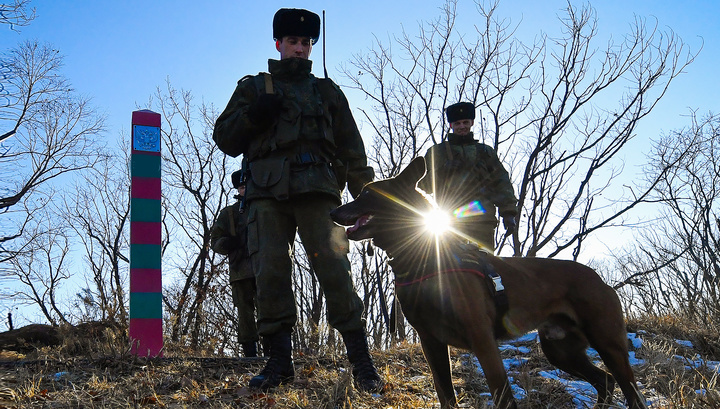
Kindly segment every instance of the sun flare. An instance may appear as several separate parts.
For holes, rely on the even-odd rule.
[[[427,230],[437,236],[441,235],[450,229],[451,220],[447,212],[445,212],[438,208],[435,208],[429,212],[424,215],[424,223]]]

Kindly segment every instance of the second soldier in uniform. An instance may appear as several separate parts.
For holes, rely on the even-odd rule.
[[[245,196],[246,182],[243,177],[244,171],[237,171],[231,174],[232,186],[238,190],[235,203],[222,209],[211,229],[211,247],[216,253],[226,255],[228,259],[229,278],[232,294],[233,303],[238,312],[237,329],[237,339],[242,348],[244,357],[256,357],[258,336],[255,315],[255,298],[256,288],[255,279],[247,249],[247,213],[245,207]]]

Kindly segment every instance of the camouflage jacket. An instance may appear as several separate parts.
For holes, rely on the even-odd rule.
[[[294,195],[306,193],[328,193],[340,199],[340,194],[346,185],[353,196],[358,194],[364,184],[372,180],[374,176],[372,168],[368,166],[364,144],[344,94],[331,79],[319,79],[310,74],[312,61],[296,58],[282,60],[269,60],[269,74],[263,73],[253,76],[247,76],[240,80],[226,108],[216,121],[213,137],[221,151],[232,156],[243,154],[249,161],[249,175],[246,195],[248,199],[275,197],[279,200],[284,200]],[[256,123],[249,112],[261,93],[273,93],[281,96],[281,106],[277,116],[269,123]]]
[[[211,247],[216,253],[228,256],[228,260],[230,277],[230,282],[242,279],[254,277],[247,249],[247,214],[240,208],[241,202],[239,201],[234,204],[226,207],[221,210],[210,231]]]
[[[427,174],[417,185],[427,193],[433,193],[439,206],[449,210],[454,210],[477,200],[484,211],[480,219],[495,223],[498,209],[501,217],[517,214],[517,201],[508,173],[503,166],[496,153],[492,148],[473,139],[473,134],[462,136],[450,133],[445,141],[430,147],[425,156]]]

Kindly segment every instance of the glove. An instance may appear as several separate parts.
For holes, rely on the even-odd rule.
[[[515,216],[513,215],[505,215],[507,216],[503,216],[503,224],[506,230],[506,231],[505,235],[508,236],[512,234],[515,230],[516,229],[516,225]]]
[[[253,122],[260,123],[266,123],[271,121],[280,111],[282,101],[282,97],[277,94],[261,94],[253,105],[250,106],[248,114]]]
[[[242,243],[240,241],[237,237],[223,237],[218,240],[213,247],[214,251],[220,254],[227,255],[239,249]]]

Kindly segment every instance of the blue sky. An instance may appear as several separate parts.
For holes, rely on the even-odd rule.
[[[443,0],[388,1],[370,0],[355,2],[320,0],[253,1],[209,0],[202,2],[183,0],[32,0],[31,6],[36,8],[37,18],[18,33],[0,25],[0,50],[6,50],[27,38],[52,43],[65,57],[64,74],[79,92],[90,97],[97,108],[108,116],[106,139],[114,147],[121,132],[128,134],[132,111],[145,108],[150,96],[169,79],[174,87],[191,91],[196,101],[215,105],[219,111],[224,108],[239,79],[245,75],[267,71],[267,58],[279,58],[272,37],[272,17],[281,7],[306,8],[319,14],[326,10],[326,34],[313,50],[314,74],[322,77],[322,45],[326,47],[328,74],[342,85],[339,66],[372,46],[376,38],[385,43],[404,29],[415,34],[419,22],[437,19]],[[646,18],[651,26],[656,18],[660,31],[670,29],[683,40],[692,53],[703,47],[697,59],[673,83],[654,111],[639,124],[636,136],[622,158],[627,162],[622,176],[630,180],[639,178],[648,148],[648,142],[662,134],[688,125],[688,110],[720,112],[718,70],[720,66],[720,1],[710,0],[680,2],[665,0],[597,0],[593,3],[598,19],[598,39],[612,37],[617,41],[628,32],[636,16]],[[561,27],[556,16],[565,14],[566,0],[500,0],[498,15],[520,26],[516,36],[527,43],[542,32],[556,36]],[[473,0],[458,0],[458,26],[470,27],[478,15]],[[361,96],[345,88],[351,107],[356,108],[364,103]],[[361,114],[356,116],[363,134],[363,127]],[[604,47],[604,40],[595,43],[598,48]],[[581,1],[571,0],[573,5],[580,6]]]
[[[65,56],[64,74],[79,92],[92,98],[94,105],[108,117],[106,138],[113,145],[121,131],[129,132],[132,111],[141,108],[158,86],[163,87],[168,77],[173,86],[191,91],[197,100],[224,108],[239,78],[267,69],[267,58],[278,58],[272,38],[272,18],[277,9],[283,7],[307,8],[319,14],[326,10],[326,38],[322,38],[311,57],[316,75],[322,76],[322,44],[326,46],[328,74],[342,84],[338,67],[356,53],[368,50],[376,37],[386,43],[389,37],[400,33],[403,27],[414,33],[419,21],[429,21],[438,16],[442,0],[389,1],[369,0],[357,2],[310,0],[267,1],[209,0],[203,2],[183,0],[33,0],[31,6],[36,8],[37,19],[18,33],[0,25],[0,53],[29,38],[51,43]],[[636,16],[657,19],[661,29],[670,28],[686,42],[692,51],[698,51],[704,38],[703,50],[698,57],[674,83],[654,112],[639,126],[635,149],[628,153],[628,160],[642,160],[647,141],[662,133],[688,125],[686,115],[689,109],[720,112],[718,70],[720,66],[720,26],[717,22],[720,6],[717,0],[694,1],[640,0],[596,0],[593,4],[597,12],[600,36],[618,38],[625,34]],[[519,37],[528,42],[541,31],[556,33],[560,26],[556,17],[567,5],[565,0],[501,0],[499,14],[520,25]],[[460,22],[469,22],[476,14],[473,0],[459,0]],[[347,92],[351,106],[356,107],[364,102]]]
[[[274,12],[281,7],[307,8],[318,13],[326,11],[326,37],[313,51],[314,73],[322,76],[322,42],[325,42],[329,75],[341,83],[338,67],[355,53],[368,49],[376,36],[383,41],[405,28],[414,31],[418,22],[434,19],[442,0],[396,1],[367,0],[360,2],[328,1],[250,1],[210,0],[202,2],[182,0],[118,0],[33,0],[31,6],[36,8],[38,18],[18,34],[0,26],[0,50],[5,50],[25,39],[36,39],[53,44],[65,57],[64,73],[78,91],[91,97],[95,105],[108,116],[108,137],[115,138],[121,130],[129,130],[131,112],[146,102],[157,86],[163,86],[168,77],[175,87],[192,91],[196,99],[224,108],[238,79],[245,75],[267,70],[267,58],[278,58],[272,39],[271,23]],[[687,123],[682,116],[690,108],[706,111],[719,111],[720,82],[716,77],[720,61],[720,25],[716,22],[720,11],[720,2],[713,0],[679,2],[663,0],[604,0],[592,2],[598,13],[600,34],[618,37],[627,32],[635,16],[658,18],[660,28],[669,27],[696,51],[704,37],[704,48],[698,58],[674,84],[655,112],[639,130],[650,135],[680,127]],[[566,5],[565,0],[500,0],[500,15],[521,23],[521,35],[527,39],[543,30],[551,32],[558,29],[556,17]],[[476,15],[473,0],[459,0],[459,9],[468,11],[460,19],[470,19]],[[362,104],[349,94],[351,106]]]

